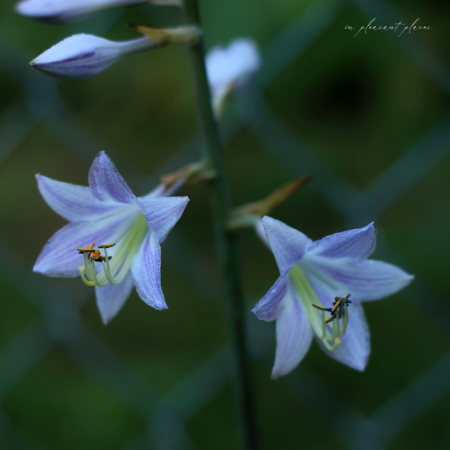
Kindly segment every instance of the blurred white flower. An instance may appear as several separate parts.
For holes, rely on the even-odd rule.
[[[16,8],[17,12],[25,16],[41,21],[53,23],[64,23],[71,22],[83,19],[95,12],[106,9],[143,4],[181,5],[179,0],[23,0],[17,4]]]
[[[227,48],[218,46],[213,48],[208,54],[206,58],[206,69],[213,99],[213,104],[216,114],[219,115],[223,107],[223,103],[230,93],[237,87],[245,83],[251,75],[259,69],[261,63],[260,56],[257,45],[253,40],[246,38],[239,38],[232,41]]]

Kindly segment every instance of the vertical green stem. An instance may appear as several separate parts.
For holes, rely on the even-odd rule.
[[[202,38],[197,44],[191,47],[191,55],[196,86],[198,117],[203,138],[205,157],[210,168],[216,171],[217,176],[210,184],[210,190],[215,231],[224,280],[226,300],[229,306],[234,360],[241,418],[246,450],[254,450],[258,448],[257,442],[256,421],[253,393],[253,386],[249,356],[247,351],[245,321],[244,300],[239,263],[238,244],[234,234],[226,230],[226,225],[231,209],[230,197],[225,175],[221,145],[216,122],[211,105],[211,98],[205,65],[205,54]],[[184,11],[187,24],[201,27],[198,0],[184,0]]]

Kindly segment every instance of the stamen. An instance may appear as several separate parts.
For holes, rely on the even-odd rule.
[[[97,250],[94,250],[95,243],[85,249],[81,247],[76,250],[83,255],[85,265],[79,266],[80,275],[84,283],[89,286],[94,286],[103,287],[110,283],[116,285],[123,281],[131,266],[134,257],[139,249],[148,229],[147,223],[145,218],[141,213],[136,219],[122,239],[118,246],[117,250],[113,256],[108,256],[107,249],[117,245],[113,243],[99,245]],[[95,262],[102,264],[102,269],[98,274],[95,266]],[[105,254],[102,255],[99,249],[103,249]]]
[[[324,339],[326,335],[326,331],[325,316],[325,312],[326,311],[322,310],[322,334],[321,338],[322,340]]]
[[[335,318],[336,320],[336,315],[334,314],[332,315],[331,316],[331,317],[326,320],[325,319],[325,323],[328,323],[334,320]]]
[[[323,344],[328,350],[333,351],[337,348],[341,341],[337,336],[344,335],[348,321],[348,312],[347,310],[349,293],[346,297],[337,297],[330,308],[323,306],[312,288],[303,272],[302,268],[300,264],[295,264],[290,271],[290,277],[309,318],[311,324],[316,335],[321,339]],[[329,312],[331,317],[325,318],[325,312]],[[317,308],[320,312],[320,315],[317,314]]]
[[[325,340],[331,341],[334,340],[335,342],[334,346],[329,348],[335,349],[341,341],[338,338],[339,335],[344,335],[347,329],[349,317],[348,312],[348,307],[351,302],[349,299],[350,293],[343,297],[335,297],[335,301],[332,303],[333,307],[329,308],[322,307],[321,305],[313,304],[314,307],[321,310],[323,323],[322,332],[322,339],[326,345]],[[331,336],[324,336],[323,329],[325,325],[330,323],[333,322],[332,327]],[[330,311],[331,316],[328,319],[324,320],[324,311]]]
[[[91,272],[92,272],[90,258],[88,253],[84,253],[83,255],[84,259],[84,266],[81,266],[86,275],[86,277],[91,283],[93,279]]]
[[[107,244],[99,245],[98,248],[102,248],[104,249],[109,248],[115,246],[115,243],[109,243],[111,244]]]
[[[340,306],[341,300],[341,299],[334,301],[333,304],[334,305],[331,312],[333,314],[335,314],[336,309]]]
[[[324,311],[332,311],[332,308],[327,308],[322,306],[315,303],[311,304],[316,308],[321,310]]]
[[[89,260],[88,253],[84,252],[83,254],[84,260],[84,265],[79,266],[79,269],[82,280],[86,285],[90,286],[94,286],[95,284],[88,278],[93,278],[90,274],[90,264]]]
[[[344,308],[344,313],[342,322],[343,324],[343,333],[341,334],[345,334],[347,328],[349,316],[348,317],[348,312],[347,305],[345,305]]]
[[[107,259],[108,261],[112,259],[112,257],[111,256],[107,257],[102,255],[96,256],[98,257],[92,258],[92,259],[97,262],[105,262]]]
[[[95,284],[94,282],[87,279],[85,271],[85,266],[81,265],[83,266],[79,266],[79,269],[82,280],[86,285],[91,286],[95,286]]]
[[[90,266],[90,274],[92,278],[92,280],[97,286],[102,287],[106,286],[108,283],[109,282],[104,282],[104,283],[99,281],[94,263],[92,259],[88,259],[88,263]]]
[[[98,259],[102,256],[101,255],[99,250],[96,250],[90,253],[90,258],[94,260],[100,260]]]
[[[332,333],[331,338],[330,340],[335,341],[339,334],[339,323],[336,319],[335,321],[333,321]]]
[[[95,243],[94,243],[89,246],[90,247],[84,248],[77,248],[77,249],[79,253],[80,254],[87,253],[91,252],[95,245]]]

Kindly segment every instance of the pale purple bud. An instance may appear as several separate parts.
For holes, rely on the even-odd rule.
[[[16,8],[17,12],[25,16],[45,22],[56,23],[65,23],[83,19],[93,13],[102,10],[118,7],[129,6],[141,4],[152,3],[148,0],[23,0],[17,4]]]
[[[93,35],[79,34],[67,38],[52,47],[40,55],[30,63],[35,68],[53,77],[66,80],[84,80],[92,78],[104,72],[122,57],[127,54],[136,52],[151,48],[157,45],[146,37],[122,42],[114,42]]]

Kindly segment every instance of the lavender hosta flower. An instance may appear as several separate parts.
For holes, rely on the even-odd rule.
[[[234,40],[225,48],[219,46],[211,49],[206,58],[206,69],[213,99],[213,105],[216,112],[220,112],[225,99],[231,92],[235,88],[245,83],[251,75],[259,69],[261,63],[258,49],[256,44],[253,40],[246,38],[239,38]]]
[[[159,310],[167,308],[161,286],[160,268],[161,264],[161,252],[160,245],[181,216],[188,202],[188,197],[160,197],[164,190],[159,188],[143,198],[135,196],[106,154],[102,151],[94,161],[89,173],[89,187],[60,182],[37,174],[38,186],[41,194],[52,209],[70,222],[56,233],[46,244],[34,266],[34,271],[48,276],[63,277],[75,277],[80,275],[85,284],[95,287],[97,303],[102,318],[105,324],[116,315],[135,286],[140,297],[149,305]]]
[[[112,8],[145,4],[155,4],[178,5],[181,3],[176,0],[23,0],[17,4],[16,8],[17,12],[25,16],[41,21],[53,23],[66,23],[81,20],[98,11]]]
[[[114,42],[96,36],[84,34],[78,34],[67,38],[52,47],[33,60],[30,64],[35,68],[53,77],[66,80],[84,80],[92,78],[104,72],[122,57],[128,54],[145,50],[156,46],[157,45],[146,37],[122,42]]]
[[[357,370],[364,370],[370,351],[369,333],[362,307],[360,302],[380,299],[396,292],[406,286],[414,278],[395,266],[384,262],[367,259],[374,249],[376,241],[373,224],[357,229],[331,235],[314,242],[300,232],[279,221],[266,216],[262,221],[269,244],[274,254],[280,273],[280,277],[252,311],[262,320],[271,321],[276,320],[276,333],[277,343],[275,361],[272,373],[273,379],[286,374],[297,366],[307,351],[314,335],[324,351],[333,358]],[[325,309],[337,307],[329,314]],[[344,299],[349,293],[351,304]]]

